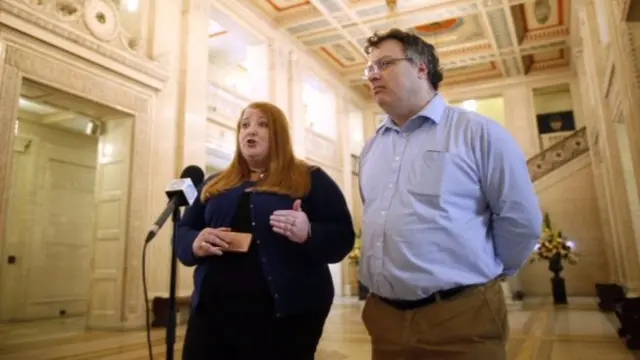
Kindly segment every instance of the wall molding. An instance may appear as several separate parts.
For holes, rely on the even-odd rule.
[[[95,36],[99,34],[98,30],[94,28],[94,35],[88,30],[78,30],[91,27],[85,18],[84,13],[90,11],[91,7],[78,10],[78,15],[70,16],[67,22],[61,17],[55,18],[55,9],[51,10],[48,6],[31,5],[22,0],[1,0],[0,5],[0,32],[5,32],[4,26],[48,43],[98,65],[103,66],[155,89],[160,90],[169,78],[168,72],[157,63],[143,56],[130,47],[126,36],[116,33],[115,38],[108,42]],[[116,16],[116,31],[123,31]],[[85,25],[75,25],[76,23]]]
[[[4,144],[14,144],[14,123],[17,113],[21,82],[25,78],[122,111],[132,117],[132,139],[130,147],[129,172],[123,175],[127,190],[123,198],[124,218],[121,230],[123,243],[114,245],[116,256],[113,271],[106,269],[99,271],[92,269],[89,304],[95,303],[94,297],[112,297],[103,301],[114,303],[112,307],[87,313],[88,323],[92,328],[115,329],[138,328],[144,324],[144,311],[142,297],[140,257],[142,248],[136,239],[142,239],[147,231],[145,219],[149,219],[149,189],[148,182],[151,171],[151,126],[155,96],[152,90],[132,80],[126,80],[106,68],[90,66],[73,54],[46,44],[35,44],[29,35],[14,33],[9,37],[4,36],[0,41],[0,65],[1,72],[0,91],[0,132],[7,141],[0,142],[0,233],[5,226],[3,212],[7,205],[12,154]],[[111,234],[94,235],[94,241],[111,241]],[[98,283],[103,291],[97,291]]]

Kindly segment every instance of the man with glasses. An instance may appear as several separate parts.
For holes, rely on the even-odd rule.
[[[363,76],[370,82],[373,97],[388,116],[365,146],[360,157],[360,191],[364,205],[362,258],[360,264],[360,279],[371,290],[361,316],[371,337],[374,360],[420,360],[424,359],[453,360],[504,360],[509,328],[505,300],[500,284],[501,279],[516,272],[533,250],[541,231],[542,217],[523,154],[513,137],[498,123],[479,114],[448,105],[437,91],[443,76],[434,47],[416,35],[393,28],[387,33],[370,37],[365,50],[370,59]]]

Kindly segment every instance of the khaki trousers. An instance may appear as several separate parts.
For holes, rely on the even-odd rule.
[[[509,329],[506,306],[503,292],[499,280],[492,280],[486,284],[470,287],[454,297],[411,310],[399,310],[391,306],[372,294],[366,300],[362,314],[362,319],[371,338],[372,348],[372,360],[506,360],[506,344]]]

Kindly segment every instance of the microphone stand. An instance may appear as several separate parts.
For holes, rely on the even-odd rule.
[[[172,215],[173,229],[173,233],[171,239],[171,261],[169,298],[168,313],[169,318],[167,323],[166,334],[166,360],[173,360],[174,356],[174,349],[176,334],[176,288],[177,266],[177,237],[178,225],[181,216],[180,209],[177,205],[173,211]]]

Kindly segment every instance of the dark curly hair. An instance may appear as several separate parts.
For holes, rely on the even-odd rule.
[[[367,39],[367,43],[364,49],[365,53],[369,54],[382,43],[387,40],[396,40],[402,44],[406,57],[411,59],[416,62],[421,62],[425,64],[427,68],[428,81],[432,85],[433,89],[437,91],[443,79],[443,75],[442,70],[439,65],[439,59],[436,53],[435,47],[431,44],[425,41],[420,37],[412,33],[395,28],[383,33],[376,33]]]

